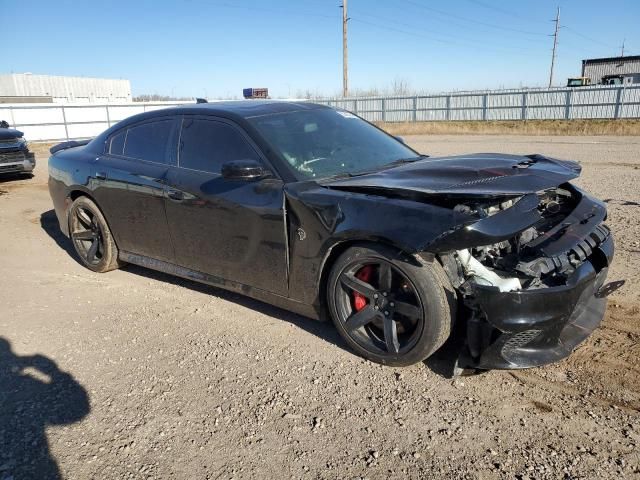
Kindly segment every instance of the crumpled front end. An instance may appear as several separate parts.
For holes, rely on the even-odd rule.
[[[566,357],[599,326],[606,308],[606,296],[620,285],[605,285],[608,268],[613,259],[614,241],[610,231],[603,222],[606,218],[606,206],[568,183],[557,188],[487,206],[459,207],[471,208],[483,218],[450,235],[442,244],[461,247],[439,254],[445,269],[464,302],[466,315],[464,347],[458,364],[464,368],[495,369],[527,368],[554,362]],[[493,243],[477,245],[481,238],[496,239]],[[461,248],[465,238],[474,246]],[[515,225],[521,230],[511,236]]]

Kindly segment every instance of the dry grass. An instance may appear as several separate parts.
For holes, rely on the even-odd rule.
[[[39,158],[48,157],[49,155],[49,149],[53,146],[62,142],[29,142],[29,150],[35,153]]]
[[[511,135],[601,135],[640,136],[640,120],[630,119],[622,120],[539,120],[517,121],[460,121],[404,122],[400,123],[378,122],[378,126],[395,135],[461,134],[470,135],[476,134],[481,135],[494,134]]]

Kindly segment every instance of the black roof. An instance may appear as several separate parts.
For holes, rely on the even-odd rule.
[[[211,115],[234,120],[240,124],[247,124],[246,119],[262,116],[290,112],[332,108],[325,105],[299,101],[255,100],[249,100],[229,101],[179,105],[140,113],[127,118],[115,124],[94,138],[89,147],[97,152],[102,150],[107,137],[114,132],[130,125],[156,117],[185,114],[198,114]]]
[[[304,110],[310,110],[322,108],[330,108],[323,105],[316,104],[309,102],[304,102],[269,100],[241,100],[237,101],[229,101],[194,104],[187,104],[178,108],[192,110],[207,110],[213,113],[225,113],[235,115],[244,118],[248,118],[279,113],[283,113]]]
[[[606,62],[613,62],[636,61],[640,60],[640,54],[635,56],[627,56],[609,57],[590,59],[584,59],[583,64],[597,63]]]

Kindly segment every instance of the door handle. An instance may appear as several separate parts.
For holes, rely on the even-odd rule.
[[[105,172],[96,172],[95,176],[97,180],[106,180],[107,178],[107,173]]]
[[[182,191],[177,190],[173,189],[168,189],[167,192],[167,197],[173,200],[177,201],[181,201],[184,199],[184,195]]]

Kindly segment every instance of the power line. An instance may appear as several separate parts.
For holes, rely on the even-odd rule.
[[[238,5],[225,2],[214,2],[214,5],[226,8],[230,8],[246,10],[251,11],[260,11],[265,12],[291,15],[308,17],[310,16],[314,17],[330,19],[335,19],[340,17],[334,15],[330,15],[312,12],[308,12],[299,10],[297,11],[293,11],[289,9],[279,9],[259,7],[243,5]]]
[[[578,31],[573,29],[573,28],[566,26],[563,25],[563,28],[575,35],[587,40],[605,47],[613,49],[614,49],[618,47],[612,45],[595,39],[585,35]]]
[[[399,25],[413,29],[418,29],[423,30],[425,29],[418,26],[395,20],[370,14],[359,13],[358,17],[362,16],[394,24]],[[458,40],[462,39],[458,35],[442,33],[443,32],[435,32],[429,28],[430,32],[445,38],[438,38],[431,35],[417,34],[426,38],[430,38],[436,41],[440,41],[444,43],[448,41],[447,39],[453,39]],[[414,34],[414,32],[409,32],[405,30],[400,30],[396,28],[387,26],[358,19],[356,20],[382,28],[389,28],[403,33]]]
[[[468,2],[473,3],[482,7],[502,13],[529,22],[533,21],[541,23],[546,22],[543,20],[533,19],[522,16],[514,12],[492,5],[486,3],[479,0],[467,0]]]
[[[426,10],[431,11],[440,15],[458,19],[466,22],[473,23],[496,29],[518,33],[522,34],[540,36],[545,34],[538,32],[534,32],[497,25],[476,20],[457,15],[433,8],[411,0],[403,0],[404,2]]]
[[[352,18],[351,20],[355,22],[376,27],[385,30],[397,32],[428,39],[439,43],[446,44],[454,43],[447,40],[440,39],[430,36],[397,28],[376,23],[360,19],[361,18]]]
[[[358,16],[363,17],[372,18],[377,20],[381,20],[387,23],[391,23],[407,27],[411,29],[418,29],[422,31],[426,30],[424,25],[420,26],[404,22],[367,13],[359,13]],[[456,33],[451,33],[452,29],[449,29],[449,33],[446,33],[429,28],[429,32],[443,38],[444,39],[449,38],[473,44],[478,45],[476,38],[472,39],[462,37]],[[468,25],[449,20],[446,20],[447,26],[454,25],[459,25],[468,30]],[[524,38],[520,38],[521,41],[539,43],[538,39]],[[487,32],[487,30],[477,30],[476,28],[475,32]],[[437,21],[440,19],[433,19]]]
[[[489,52],[490,50],[510,53],[517,52],[531,52],[531,49],[519,47],[497,47],[493,46],[489,47],[475,42],[462,42],[458,40],[454,41],[443,39],[420,33],[410,31],[386,25],[383,25],[365,20],[355,17],[351,17],[350,20],[359,23],[372,26],[384,30],[396,32],[427,39],[438,43],[450,46],[462,46],[474,48]]]

